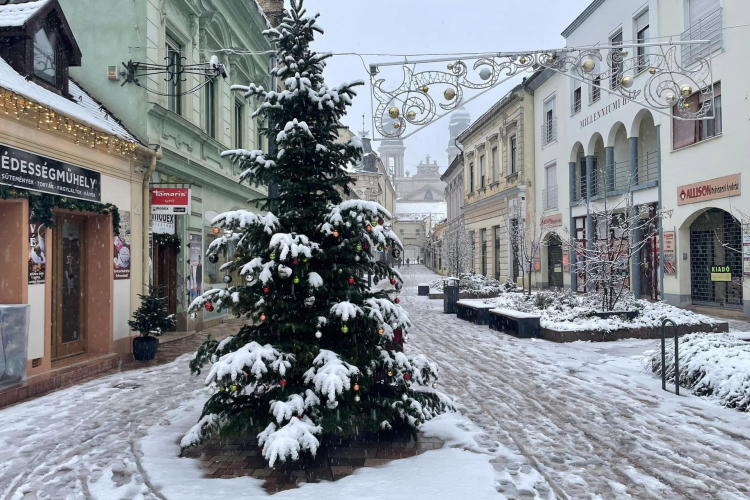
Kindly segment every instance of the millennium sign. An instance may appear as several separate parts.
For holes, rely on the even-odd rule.
[[[626,104],[633,99],[625,97],[621,97],[612,103],[597,111],[580,121],[580,127],[583,128],[587,126],[610,113],[615,111]]]

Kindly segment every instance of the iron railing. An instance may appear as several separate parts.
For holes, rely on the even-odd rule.
[[[542,191],[543,210],[557,209],[558,205],[558,186],[554,185],[547,188]]]
[[[572,101],[571,106],[571,115],[578,113],[581,109],[582,101],[582,99],[579,92],[574,98]]]
[[[556,118],[552,118],[551,120],[547,120],[542,126],[541,135],[542,133],[542,144],[543,146],[555,140],[557,135]]]
[[[591,176],[591,196],[594,197],[615,192],[625,192],[636,186],[658,181],[658,152],[647,152],[637,158],[637,172],[631,173],[630,159],[616,162],[608,167],[593,170]],[[575,180],[575,187],[573,201],[586,200],[586,179],[578,175]]]
[[[686,30],[681,35],[681,41],[702,40],[709,40],[709,43],[690,45],[682,45],[682,66],[686,67],[694,63],[700,58],[706,58],[712,53],[722,48],[723,39],[722,34],[722,9],[719,7],[708,14]]]

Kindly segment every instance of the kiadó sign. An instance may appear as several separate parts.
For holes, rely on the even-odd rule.
[[[35,191],[95,202],[101,202],[101,176],[99,172],[25,151],[0,144],[0,184]]]

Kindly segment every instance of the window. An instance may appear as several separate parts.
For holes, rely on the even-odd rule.
[[[53,31],[42,28],[36,34],[34,38],[34,75],[39,78],[53,85],[57,86],[57,39]]]
[[[204,88],[204,125],[206,133],[211,137],[216,138],[216,96],[215,81],[209,78]]]
[[[415,232],[416,236],[419,237],[420,235],[420,230],[418,227]]]
[[[487,276],[487,230],[482,228],[481,233],[481,272],[483,276]]]
[[[243,138],[244,106],[240,103],[235,101],[234,118],[234,127],[235,149],[242,149],[244,144]]]
[[[497,146],[493,147],[491,152],[492,170],[492,178],[493,182],[497,182],[498,179],[497,172],[498,149]]]
[[[682,33],[681,40],[685,41],[696,40],[707,40],[711,42],[692,45],[686,45],[682,47],[682,65],[686,67],[694,63],[701,57],[708,57],[710,53],[722,49],[722,24],[720,0],[688,0],[685,19],[686,31]]]
[[[590,96],[590,103],[596,102],[600,99],[601,93],[601,77],[597,75],[592,81],[590,88],[591,93]]]
[[[573,90],[573,98],[571,108],[571,114],[576,114],[581,110],[582,98],[581,91],[581,87],[579,86]]]
[[[555,140],[556,140],[556,100],[555,96],[553,96],[544,102],[544,121],[542,131],[543,145],[545,145]]]
[[[181,49],[180,45],[167,35],[165,51],[167,59],[166,62],[173,74],[170,80],[166,82],[167,88],[166,87],[168,109],[174,113],[181,114],[181,80],[178,74],[181,64]]]
[[[473,162],[470,162],[469,169],[470,180],[469,181],[469,192],[473,194],[474,188],[474,166]]]
[[[483,188],[485,187],[485,174],[484,155],[483,155],[481,156],[480,157],[480,183],[481,181],[480,187]]]
[[[516,140],[516,136],[512,136],[510,139],[510,173],[512,174],[517,172],[517,161]]]
[[[500,278],[500,233],[500,226],[495,226],[494,229],[494,278],[499,281]]]
[[[611,70],[611,78],[610,85],[611,89],[615,90],[619,88],[622,71],[621,63],[612,61]],[[617,35],[613,36],[610,40],[610,45],[621,45],[623,41],[623,36],[621,31]],[[613,49],[613,51],[621,52],[621,49]]]
[[[545,166],[545,188],[543,192],[543,210],[547,210],[557,208],[558,189],[557,184],[557,179],[556,164],[552,162],[552,164]]]
[[[404,236],[404,229],[400,229],[399,231],[401,236]]]
[[[710,120],[673,120],[673,148],[678,149],[718,135],[722,133],[722,115],[721,82],[714,83],[713,103],[714,107],[713,111],[709,111],[709,115],[713,114],[714,118]],[[711,94],[704,96],[701,92],[697,92],[686,99],[685,103],[690,105],[689,111],[702,109],[705,106],[711,106]],[[680,116],[676,106],[673,109],[673,115]]]
[[[257,135],[255,147],[256,150],[262,150],[263,148],[263,144],[262,140],[263,136],[262,129],[263,125],[260,119],[256,119],[256,131]]]
[[[649,36],[649,11],[647,10],[640,15],[635,19],[637,38],[637,43],[647,43]],[[639,46],[637,48],[637,72],[644,71],[650,67],[647,48]]]

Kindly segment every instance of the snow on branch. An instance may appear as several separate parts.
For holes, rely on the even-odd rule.
[[[188,448],[200,444],[208,436],[218,429],[220,420],[218,416],[214,414],[209,414],[204,416],[193,426],[187,432],[182,439],[180,444],[182,449]]]
[[[279,253],[279,258],[284,261],[291,255],[292,258],[296,258],[301,255],[311,259],[312,255],[312,250],[316,250],[320,246],[316,243],[311,243],[306,235],[295,235],[284,233],[275,233],[271,238],[269,245],[269,249],[276,249]]]
[[[212,225],[239,232],[253,226],[257,226],[263,229],[269,235],[273,234],[279,226],[279,220],[274,214],[270,212],[265,215],[260,215],[243,209],[223,213],[214,218],[211,222]]]
[[[270,410],[276,419],[276,423],[280,424],[284,421],[291,420],[294,415],[302,416],[306,409],[320,405],[320,400],[313,391],[307,389],[304,396],[297,394],[291,394],[286,402],[280,401],[272,401],[270,405]]]
[[[227,377],[234,381],[240,376],[244,377],[246,373],[259,380],[270,371],[274,372],[282,378],[291,366],[291,361],[295,360],[294,355],[280,352],[275,349],[269,344],[262,346],[256,342],[250,342],[233,352],[226,354],[214,363],[206,379],[206,384],[216,383]]]
[[[348,301],[338,303],[334,304],[331,308],[331,313],[336,316],[339,316],[344,322],[357,317],[358,316],[363,316],[364,314],[360,307]]]
[[[335,352],[322,349],[313,361],[313,367],[308,370],[304,375],[305,384],[312,382],[317,393],[327,397],[329,402],[336,402],[336,395],[342,394],[344,390],[348,391],[351,387],[351,381],[350,377],[360,373],[358,368],[341,360]]]
[[[262,453],[272,468],[277,460],[284,462],[289,458],[297,461],[301,451],[308,451],[314,456],[319,446],[319,442],[315,435],[322,433],[322,428],[314,424],[307,416],[300,418],[294,417],[285,425],[277,429],[277,425],[273,422],[262,432],[258,436],[259,443],[262,447]]]
[[[309,136],[310,138],[315,139],[308,126],[306,122],[302,121],[300,123],[296,118],[291,121],[287,122],[283,130],[278,132],[276,139],[277,143],[280,143],[296,135],[301,131],[305,135]]]

